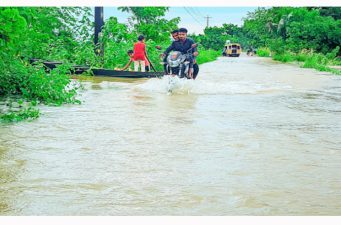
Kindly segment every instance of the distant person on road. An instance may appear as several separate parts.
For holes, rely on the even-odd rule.
[[[223,57],[224,56],[228,55],[226,54],[227,46],[224,46],[222,53]]]
[[[253,47],[251,45],[247,51],[247,55],[249,56],[253,56],[255,53],[255,51]]]

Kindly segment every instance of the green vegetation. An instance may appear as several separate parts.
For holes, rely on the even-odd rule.
[[[261,57],[267,57],[271,56],[271,52],[269,48],[265,47],[260,47],[262,48],[257,49],[257,55]]]
[[[217,57],[221,55],[221,53],[217,51],[209,49],[210,50],[203,50],[199,48],[199,56],[197,58],[197,62],[199,65],[204,63],[213,61],[217,59]]]
[[[231,24],[223,24],[223,26],[221,27],[213,26],[215,27],[209,27],[205,28],[204,33],[204,34],[195,35],[191,35],[191,36],[195,41],[199,43],[206,49],[212,49],[218,51],[222,51],[223,48],[226,41],[226,40],[230,40],[232,42],[240,42],[243,36],[243,32],[242,28],[238,27],[237,25]]]
[[[317,70],[322,71],[330,72],[336,74],[341,75],[341,71],[336,69],[330,68],[330,66],[339,65],[340,65],[340,60],[339,60],[335,57],[339,50],[339,46],[331,52],[325,55],[320,53],[315,53],[312,51],[303,50],[299,53],[287,52],[280,54],[274,54],[273,59],[278,61],[285,62],[290,62],[297,61],[301,63],[301,67],[306,68],[313,68]]]
[[[91,27],[89,18],[90,12],[90,8],[83,8],[77,7],[71,8],[31,7],[23,8],[1,7],[0,13],[0,97],[5,98],[10,97],[13,99],[18,99],[18,104],[21,100],[29,103],[27,104],[12,108],[4,103],[0,109],[0,121],[18,121],[29,118],[37,118],[39,114],[39,110],[35,108],[37,103],[53,105],[60,105],[64,103],[80,103],[75,97],[78,86],[72,84],[68,75],[70,66],[67,62],[72,62],[78,56],[74,54],[76,49],[87,43],[91,43],[88,30]],[[65,64],[52,71],[47,71],[42,64],[34,66],[29,63],[29,58],[38,58],[63,61]],[[81,21],[76,20],[75,17],[82,17]]]
[[[329,66],[334,65],[337,61],[336,57],[341,55],[340,47],[341,43],[341,20],[337,19],[341,16],[341,8],[325,7],[320,8],[308,7],[276,7],[268,9],[260,8],[254,12],[249,14],[244,23],[245,35],[251,38],[250,44],[254,46],[265,46],[269,48],[273,55],[273,59],[283,62],[290,62],[294,61],[303,62],[302,67],[307,68],[313,68],[318,70],[331,72],[336,74],[340,74],[339,70],[329,68]]]
[[[4,122],[18,122],[24,120],[30,119],[34,119],[38,118],[40,114],[38,109],[31,107],[30,107],[17,111],[13,111],[8,113],[2,114],[0,114],[0,119]]]
[[[329,68],[330,65],[334,65],[338,63],[336,57],[340,57],[341,53],[339,46],[341,46],[341,7],[273,7],[271,8],[259,8],[253,12],[249,12],[242,27],[238,27],[232,24],[223,24],[222,27],[209,27],[204,30],[204,35],[191,35],[195,40],[203,45],[207,49],[222,50],[226,40],[241,43],[243,49],[246,50],[251,47],[256,48],[259,56],[265,57],[272,56],[274,60],[285,62],[299,61],[304,63],[303,67],[308,68],[314,68],[318,70],[331,72],[337,74],[341,74],[338,70]]]
[[[129,58],[126,52],[133,49],[133,44],[137,41],[137,37],[141,34],[145,35],[148,55],[157,71],[162,71],[162,65],[158,63],[160,60],[159,56],[160,54],[155,47],[159,44],[164,49],[170,45],[170,31],[176,29],[181,18],[176,18],[169,20],[163,18],[168,10],[168,7],[118,7],[119,10],[131,13],[132,15],[129,25],[118,22],[117,18],[113,17],[109,18],[105,23],[103,34],[101,41],[103,43],[104,53],[103,65],[98,65],[107,68],[114,68],[118,67],[121,68],[128,62]]]

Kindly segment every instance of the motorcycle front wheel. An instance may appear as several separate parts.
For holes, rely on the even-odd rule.
[[[187,77],[185,78],[190,79],[188,75],[188,69],[186,65],[181,65],[181,71],[180,78],[182,78]]]

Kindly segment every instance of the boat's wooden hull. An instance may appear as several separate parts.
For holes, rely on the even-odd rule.
[[[122,71],[103,69],[91,69],[95,77],[96,76],[104,76],[113,77],[132,78],[146,78],[159,77],[164,75],[164,73],[162,72],[140,72],[126,71]]]
[[[81,74],[90,70],[91,70],[94,76],[118,77],[123,78],[150,78],[163,76],[165,74],[162,72],[144,72],[124,71],[112,70],[108,69],[98,68],[91,68],[87,66],[78,66],[76,65],[72,67],[71,72],[73,74]],[[62,62],[55,62],[43,61],[45,62],[41,62],[49,69],[53,69],[62,64]],[[31,63],[33,63],[38,61],[40,61],[35,59],[31,59]]]

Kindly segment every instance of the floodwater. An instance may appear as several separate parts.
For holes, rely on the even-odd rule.
[[[0,215],[341,215],[341,77],[308,69],[303,69],[295,65],[278,63],[264,58],[243,56],[239,58],[220,58],[216,61],[202,65],[197,81],[178,81],[170,93],[167,78],[142,79],[138,80],[102,78],[83,80],[84,89],[80,93],[81,105],[68,105],[60,107],[40,107],[43,115],[35,121],[18,123],[13,125],[0,125]]]

